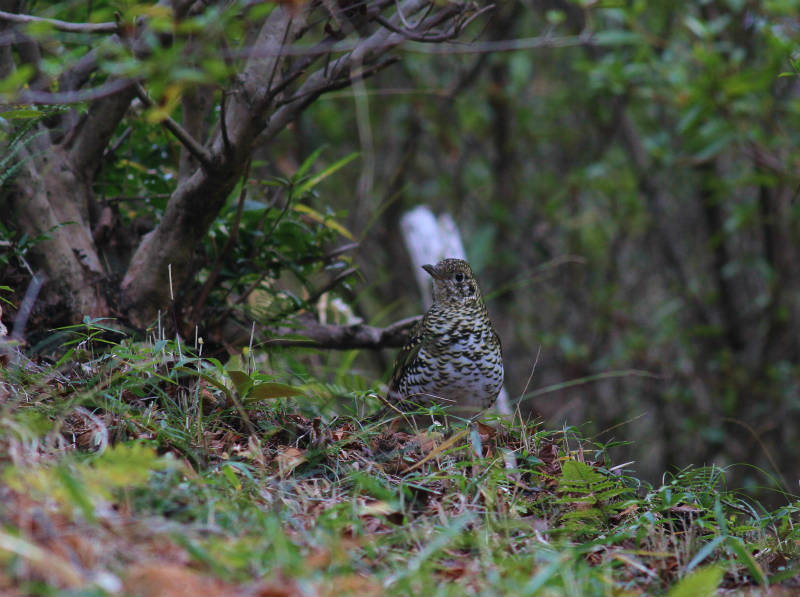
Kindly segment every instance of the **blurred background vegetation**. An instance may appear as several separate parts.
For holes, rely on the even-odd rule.
[[[355,316],[381,327],[422,310],[398,224],[404,211],[422,203],[455,217],[503,342],[507,388],[525,415],[542,416],[549,427],[576,425],[603,441],[631,441],[623,449],[643,477],[655,480],[670,466],[748,463],[734,468],[728,481],[745,487],[795,490],[800,468],[792,448],[800,437],[798,254],[800,247],[800,101],[797,5],[793,1],[701,0],[681,2],[530,1],[499,2],[483,13],[486,3],[436,2],[433,9],[457,8],[477,15],[448,43],[404,42],[391,52],[397,63],[318,97],[267,142],[253,145],[252,159],[207,231],[193,246],[192,275],[179,285],[173,311],[185,336],[195,323],[213,350],[239,350],[221,331],[234,314],[247,334],[253,316],[265,326],[286,325],[304,311],[331,323]],[[96,79],[142,75],[155,105],[134,100],[117,126],[91,186],[96,206],[111,208],[114,220],[97,239],[109,273],[130,261],[130,247],[161,218],[182,174],[181,144],[162,126],[165,115],[181,121],[184,95],[208,88],[216,104],[204,117],[212,125],[220,119],[220,85],[235,79],[237,64],[218,50],[249,34],[241,11],[278,10],[273,3],[211,3],[167,44],[156,36],[148,54],[124,53],[88,34],[67,34],[40,23],[25,30],[43,56],[34,69],[4,28],[4,51],[14,52],[24,66],[1,74],[0,91],[9,104],[2,118],[1,182],[7,198],[13,191],[22,148],[35,143],[37,124],[54,120],[63,107],[14,99],[40,77],[55,78],[78,63],[92,44],[104,49]],[[392,352],[273,349],[263,337],[269,367],[316,379],[356,391],[376,387],[389,374]],[[11,288],[3,317],[10,330],[36,265],[36,238],[14,217],[1,218],[0,284]],[[145,16],[157,32],[177,30],[169,15],[141,2],[25,2],[24,12],[78,23]],[[34,310],[29,324],[30,350],[53,350],[35,340],[59,321],[52,310]],[[294,2],[279,9],[330,14],[313,22],[320,33],[332,24],[328,2]],[[299,405],[301,409],[331,413],[329,403]],[[0,8],[15,12],[20,3],[6,2]],[[365,5],[339,2],[342,11]]]

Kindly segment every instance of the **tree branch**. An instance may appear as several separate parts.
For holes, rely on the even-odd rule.
[[[434,33],[418,33],[410,29],[396,26],[390,21],[379,15],[374,16],[376,21],[384,27],[395,33],[401,34],[408,40],[426,43],[438,43],[451,40],[458,36],[462,30],[482,14],[495,8],[495,4],[491,4],[476,11],[461,22],[454,23],[449,31]],[[449,7],[438,14],[429,26],[433,26],[449,18],[458,12],[458,9],[454,7]],[[402,16],[402,13],[397,13]]]
[[[422,316],[415,316],[398,321],[384,328],[360,324],[342,325],[322,324],[309,315],[299,318],[302,327],[298,329],[286,327],[273,328],[265,331],[272,337],[263,342],[266,347],[291,347],[337,349],[335,350],[393,348],[402,347],[407,341],[411,331],[420,320]]]
[[[296,91],[290,101],[274,112],[261,136],[260,141],[269,140],[295,118],[300,111],[323,92],[342,87],[350,78],[345,74],[353,64],[365,64],[407,40],[404,36],[383,27],[363,40],[349,53],[333,61],[311,74]],[[416,13],[428,4],[425,0],[406,0],[401,9],[404,14],[408,15]],[[364,72],[359,76],[365,76]]]
[[[59,31],[73,33],[118,33],[119,27],[116,22],[86,23],[75,23],[23,14],[11,13],[0,10],[0,21],[10,22],[19,24],[40,23],[46,23]]]
[[[93,101],[123,92],[134,85],[135,81],[128,79],[112,79],[92,89],[84,90],[57,92],[51,92],[28,90],[23,90],[15,96],[4,95],[0,96],[0,100],[9,105],[33,104],[38,105],[67,105]]]
[[[200,163],[205,170],[210,172],[214,170],[214,165],[212,157],[209,151],[198,142],[179,124],[170,117],[165,117],[161,122],[163,126],[173,134],[178,140]],[[146,106],[151,107],[155,106],[155,102],[148,96],[146,91],[141,84],[136,83],[135,88],[136,94],[139,98]]]
[[[189,136],[200,144],[206,143],[208,136],[208,116],[213,107],[213,88],[209,86],[198,86],[185,89],[181,97],[182,113],[182,126]],[[179,160],[179,178],[183,179],[189,176],[196,169],[198,164],[189,150],[184,145]],[[223,95],[223,110],[224,108],[224,93]]]
[[[126,114],[134,95],[134,91],[131,87],[127,87],[120,93],[107,97],[102,98],[92,103],[86,116],[79,123],[65,143],[71,145],[70,157],[77,171],[82,172],[88,168],[88,172],[94,173],[100,165],[102,156],[119,123]]]

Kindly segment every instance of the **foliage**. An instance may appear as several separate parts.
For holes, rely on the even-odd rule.
[[[338,220],[346,214],[326,208],[321,212],[312,207],[318,197],[315,186],[358,157],[355,152],[319,170],[315,170],[322,153],[321,148],[307,157],[290,176],[248,181],[248,190],[238,186],[213,224],[203,248],[203,262],[210,265],[198,272],[197,280],[207,286],[210,279],[214,285],[210,298],[219,318],[219,310],[227,314],[230,310],[225,297],[248,297],[249,314],[264,323],[282,322],[298,310],[311,308],[320,295],[317,289],[321,268],[334,274],[344,272],[353,260],[345,254],[329,255],[331,245],[354,240],[353,236]],[[287,278],[298,280],[299,288],[293,288]],[[272,190],[272,196],[268,199],[262,195],[264,190]],[[196,304],[196,299],[190,295],[186,302]]]

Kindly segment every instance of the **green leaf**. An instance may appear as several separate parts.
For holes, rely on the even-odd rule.
[[[668,597],[712,597],[716,595],[718,586],[721,580],[723,572],[723,568],[718,565],[711,565],[699,569],[679,581],[668,593]]]
[[[726,540],[727,536],[721,535],[716,537],[711,541],[702,547],[695,555],[689,563],[687,567],[687,572],[690,572],[705,559],[712,554],[715,549]]]
[[[606,480],[603,476],[588,465],[582,462],[572,459],[568,459],[562,463],[562,475],[561,484],[572,485],[582,485],[587,487],[593,483],[598,483]]]
[[[22,119],[39,118],[45,116],[44,112],[34,109],[13,109],[15,110],[10,110],[0,113],[0,117],[8,119],[10,118],[17,119]]]
[[[174,370],[190,374],[199,377],[224,393],[228,399],[231,399],[231,392],[226,386],[215,379],[206,374],[196,372],[196,370],[181,366],[177,366]]]
[[[312,177],[300,185],[297,190],[298,193],[302,193],[307,191],[316,186],[320,182],[340,169],[359,156],[359,152],[354,152],[337,161],[326,169]]]
[[[601,31],[593,35],[593,40],[597,46],[616,46],[640,43],[641,42],[641,38],[639,34],[631,31],[619,29],[615,29],[611,30]]]
[[[698,37],[703,38],[707,37],[709,35],[710,31],[708,27],[705,23],[693,16],[690,15],[685,17],[684,22],[687,28]]]
[[[310,154],[303,162],[296,171],[293,176],[293,180],[298,180],[303,177],[310,168],[316,161],[321,153],[325,149],[326,145],[322,145]]]
[[[303,392],[292,386],[286,384],[271,382],[266,383],[262,383],[252,386],[247,394],[245,401],[248,402],[273,399],[277,398],[303,395]]]
[[[768,579],[769,584],[774,584],[779,583],[792,578],[800,574],[800,566],[796,566],[794,567],[788,568],[780,571],[773,575]]]
[[[721,534],[727,536],[728,532],[727,525],[719,496],[716,496],[715,501],[714,508],[714,512],[715,518],[720,529]]]
[[[349,240],[355,240],[354,236],[343,226],[334,220],[323,215],[307,205],[300,204],[292,206],[295,211],[306,214],[312,219],[320,223],[328,228],[337,232]]]
[[[253,385],[253,381],[249,375],[242,371],[238,370],[232,370],[227,372],[239,396],[244,396]]]
[[[96,520],[94,512],[94,508],[91,500],[87,494],[85,485],[81,480],[74,477],[68,467],[62,464],[56,468],[56,475],[67,495],[73,504],[80,509],[86,519],[92,522]]]
[[[705,161],[714,157],[730,146],[736,136],[732,133],[722,133],[701,149],[693,154],[693,159],[697,161]]]
[[[243,488],[240,480],[238,478],[235,471],[231,466],[226,465],[221,468],[223,474],[232,487],[239,492]]]
[[[728,537],[727,547],[736,555],[738,560],[746,567],[755,581],[764,586],[768,586],[768,580],[766,575],[761,567],[753,557],[749,550],[740,538],[734,537]]]

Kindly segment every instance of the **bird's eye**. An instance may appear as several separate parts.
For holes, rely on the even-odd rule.
[[[460,272],[459,272],[455,274],[454,278],[456,282],[463,282],[464,278],[464,274]]]

